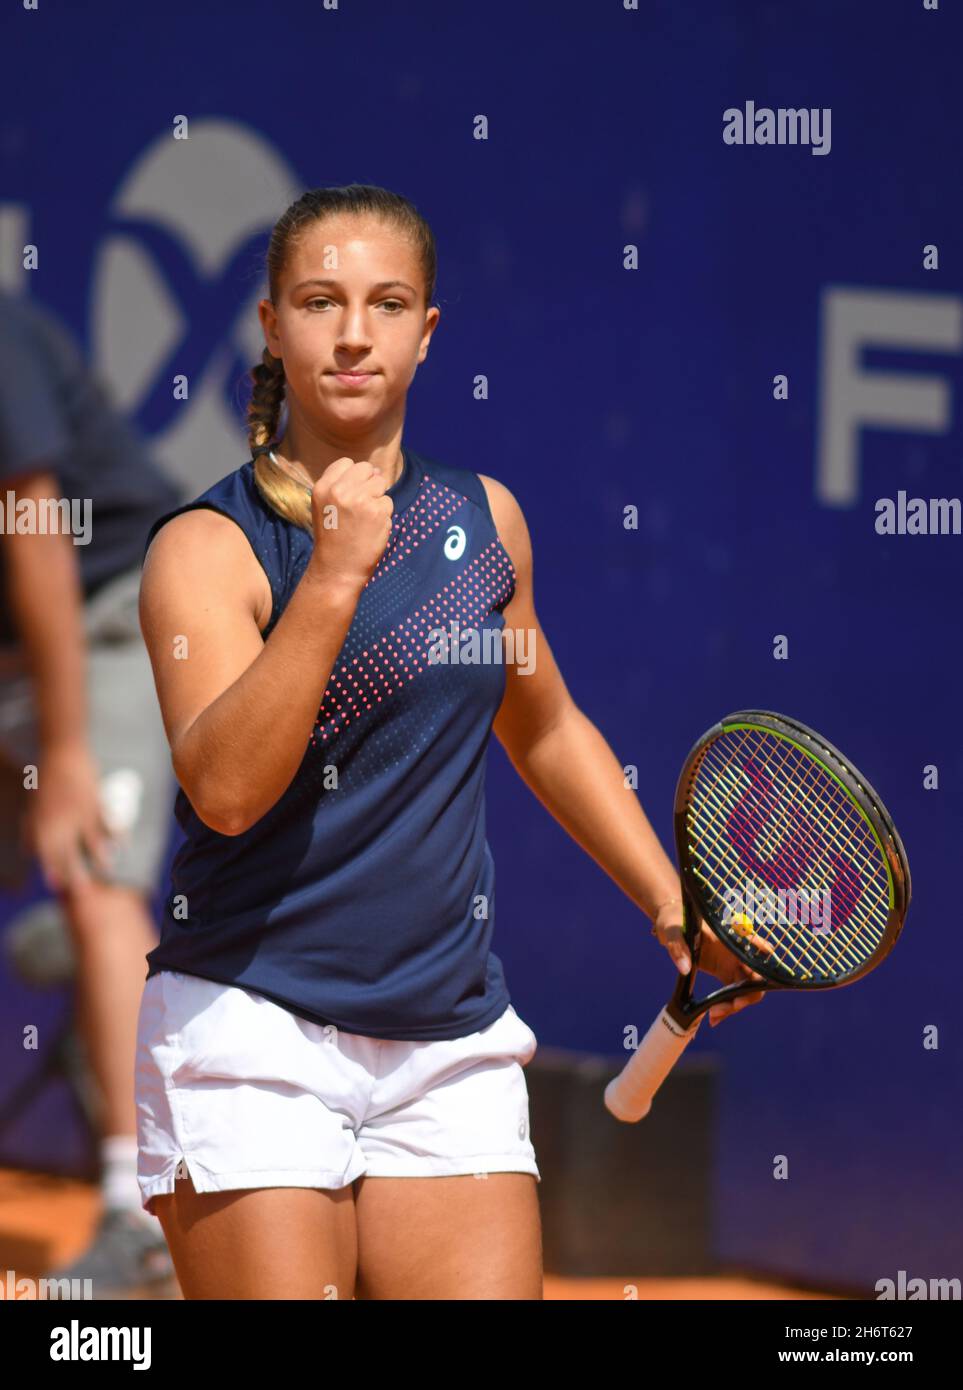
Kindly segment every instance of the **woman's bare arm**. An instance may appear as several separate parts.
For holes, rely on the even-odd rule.
[[[177,779],[201,820],[226,836],[242,833],[276,803],[290,783],[303,757],[326,684],[353,617],[360,587],[320,572],[310,563],[266,644],[257,626],[266,579],[245,535],[232,520],[207,508],[181,513],[161,528],[150,547],[142,580],[140,614]]]
[[[258,619],[266,610],[266,578],[243,531],[231,519],[204,507],[179,514],[160,528],[149,549],[142,579],[140,613],[177,778],[202,821],[225,835],[240,835],[273,807],[290,784],[302,760],[330,673],[349,629],[360,595],[390,538],[393,507],[382,472],[368,461],[342,457],[332,462],[315,483],[311,497],[315,542],[303,575],[266,643],[261,636]]]
[[[63,533],[11,534],[1,537],[8,576],[9,605],[19,643],[26,654],[33,684],[41,753],[46,754],[67,747],[87,746],[86,655],[83,615],[83,595],[77,549],[69,535]],[[18,500],[29,498],[39,510],[45,499],[61,497],[61,487],[56,475],[39,463],[35,472],[4,480],[16,492]]]

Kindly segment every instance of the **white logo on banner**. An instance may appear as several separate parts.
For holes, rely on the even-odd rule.
[[[243,462],[248,449],[240,409],[240,384],[246,371],[260,359],[264,345],[256,310],[256,301],[266,293],[263,270],[264,238],[282,211],[304,190],[283,158],[257,133],[236,122],[221,119],[191,120],[187,140],[160,135],[139,157],[122,182],[108,212],[114,225],[98,247],[92,276],[90,340],[95,367],[109,381],[118,406],[134,414],[149,400],[169,421],[151,438],[157,459],[193,497]],[[183,373],[188,379],[189,399],[174,401],[174,377]],[[259,250],[244,255],[244,247],[260,233]],[[228,401],[238,402],[233,416]]]
[[[874,288],[827,286],[822,291],[820,361],[821,378],[816,451],[816,498],[826,506],[853,506],[860,496],[861,431],[872,429],[936,434],[947,434],[952,424],[951,388],[942,377],[919,370],[889,370],[863,365],[863,353],[868,349],[885,349],[895,352],[958,354],[963,348],[963,300],[958,296]]]

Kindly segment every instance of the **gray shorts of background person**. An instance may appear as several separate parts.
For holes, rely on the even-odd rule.
[[[120,574],[87,597],[83,609],[87,659],[88,739],[99,769],[101,797],[111,819],[126,832],[115,844],[111,881],[150,894],[155,890],[168,845],[175,788],[169,749],[158,704],[149,657],[139,627],[137,612],[141,571],[139,567]],[[34,690],[20,647],[0,647],[0,887],[22,889],[32,860],[21,841],[22,817],[30,791],[24,787],[24,768],[40,761]]]

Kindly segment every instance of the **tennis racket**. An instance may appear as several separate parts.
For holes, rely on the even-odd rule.
[[[692,962],[689,974],[680,975],[673,995],[620,1074],[605,1087],[605,1105],[617,1119],[633,1123],[647,1115],[656,1092],[695,1035],[703,1017],[712,1006],[753,991],[830,989],[850,984],[876,967],[896,944],[912,897],[910,872],[902,842],[880,798],[862,774],[831,743],[799,721],[768,711],[736,711],[706,732],[689,753],[679,777],[674,804],[674,831],[683,902],[683,937]],[[727,985],[697,1001],[692,996],[702,940],[701,917],[737,958],[763,978]]]

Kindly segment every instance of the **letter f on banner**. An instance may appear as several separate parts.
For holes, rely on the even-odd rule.
[[[950,419],[950,392],[942,378],[907,372],[864,371],[860,358],[862,348],[870,347],[923,352],[960,352],[963,347],[963,300],[956,296],[826,286],[821,297],[821,367],[818,440],[816,466],[816,497],[821,504],[842,506],[853,505],[859,494],[859,438],[862,427],[940,434],[948,431]]]

